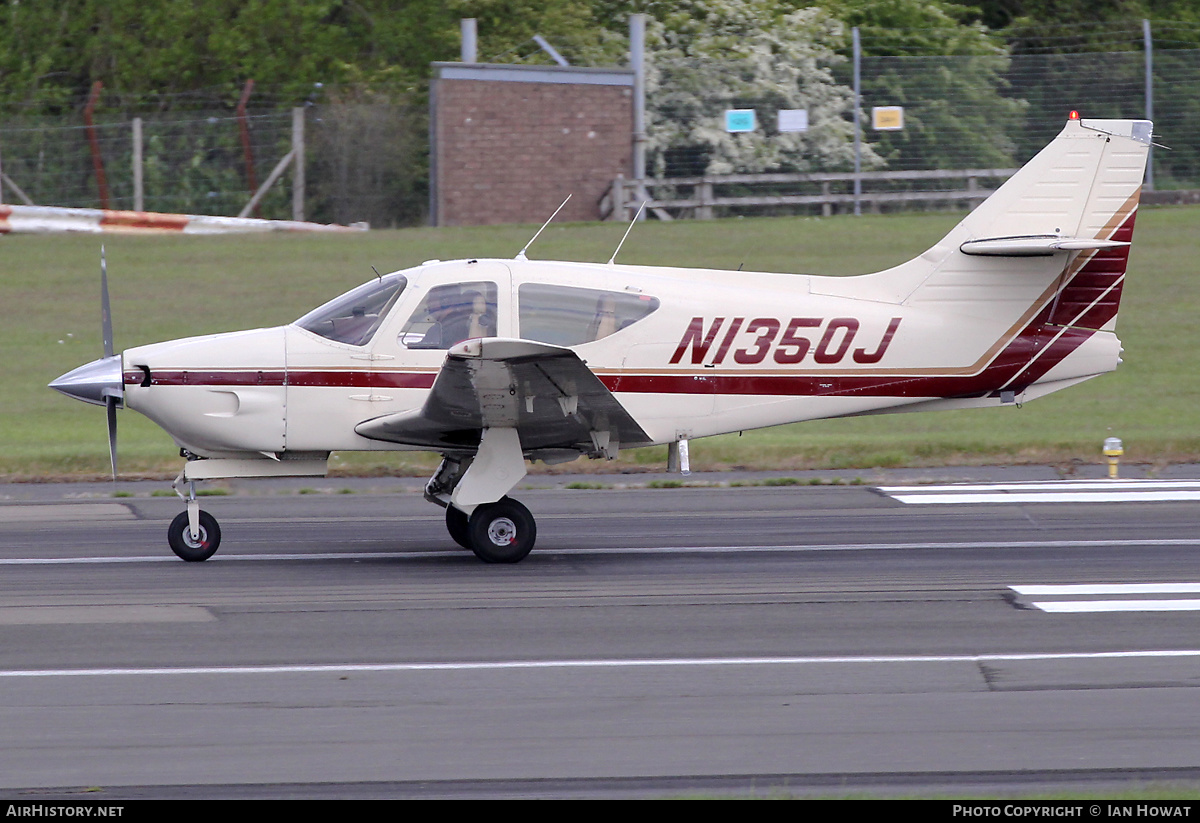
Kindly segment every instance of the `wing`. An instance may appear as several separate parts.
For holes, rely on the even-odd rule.
[[[359,424],[354,431],[367,438],[422,447],[438,451],[474,451],[479,445],[484,428],[516,428],[523,453],[551,460],[556,452],[567,458],[582,454],[614,457],[619,448],[646,445],[652,440],[572,349],[527,340],[488,338],[465,341],[451,348],[422,408],[369,419]]]

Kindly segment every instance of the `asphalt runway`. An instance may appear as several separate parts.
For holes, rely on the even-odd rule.
[[[964,793],[1064,786],[1094,790],[1143,782],[1200,784],[1200,611],[1200,552],[1195,501],[906,505],[870,486],[575,490],[534,488],[517,494],[538,518],[538,548],[517,566],[485,566],[447,538],[440,511],[411,491],[343,494],[245,493],[203,501],[223,526],[223,547],[210,561],[189,565],[169,554],[164,532],[182,505],[174,498],[82,496],[63,485],[0,495],[0,788],[6,796],[67,797],[87,786],[88,800],[151,797],[522,797],[777,794]],[[1047,601],[1103,605],[1055,613]],[[1106,589],[1045,589],[1105,583]]]

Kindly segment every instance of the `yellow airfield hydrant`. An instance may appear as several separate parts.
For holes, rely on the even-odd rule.
[[[1118,479],[1118,470],[1119,460],[1123,453],[1123,445],[1121,439],[1114,437],[1109,437],[1104,441],[1103,452],[1108,461],[1109,467],[1109,479]]]

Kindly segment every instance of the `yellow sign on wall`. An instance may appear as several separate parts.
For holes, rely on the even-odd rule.
[[[872,119],[873,129],[879,131],[902,130],[904,126],[904,112],[902,106],[888,106],[884,107],[872,107]]]

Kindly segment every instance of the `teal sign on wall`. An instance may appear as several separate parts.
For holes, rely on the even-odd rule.
[[[726,131],[731,133],[752,132],[756,129],[756,119],[755,110],[751,109],[739,109],[725,111],[725,124]]]

